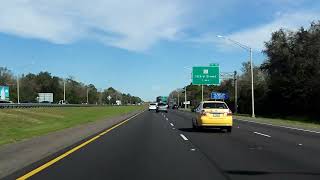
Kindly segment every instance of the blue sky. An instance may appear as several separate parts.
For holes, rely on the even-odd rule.
[[[166,95],[175,88],[181,87],[190,82],[190,71],[183,68],[212,63],[219,63],[223,72],[239,71],[242,63],[248,59],[248,53],[227,41],[216,37],[216,35],[223,35],[252,47],[254,51],[254,63],[259,64],[266,58],[262,55],[263,43],[269,39],[273,31],[283,28],[290,30],[294,30],[302,26],[306,27],[313,21],[320,20],[320,2],[312,0],[248,0],[244,1],[234,0],[217,1],[211,0],[121,0],[93,0],[89,1],[81,0],[77,1],[65,0],[41,0],[37,1],[27,0],[0,0],[0,58],[1,66],[6,66],[18,74],[30,72],[37,73],[41,71],[48,71],[57,76],[64,77],[72,76],[77,80],[87,83],[93,83],[99,88],[105,88],[111,86],[121,91],[142,97],[145,100],[154,100],[157,95]]]

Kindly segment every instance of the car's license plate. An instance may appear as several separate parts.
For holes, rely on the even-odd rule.
[[[214,113],[213,116],[216,117],[220,117],[220,114],[218,114]]]

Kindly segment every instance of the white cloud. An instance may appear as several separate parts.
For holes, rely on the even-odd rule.
[[[254,27],[245,29],[240,31],[224,35],[225,37],[242,43],[245,45],[252,47],[255,51],[260,51],[264,49],[264,43],[270,40],[272,33],[282,28],[288,30],[296,30],[302,26],[307,28],[311,22],[316,21],[320,19],[320,13],[316,12],[303,12],[287,13],[283,14],[278,12],[275,17],[273,21]],[[198,37],[192,37],[186,40],[195,43],[202,43],[211,44],[217,49],[221,51],[233,51],[240,48],[233,43],[225,39],[219,38],[218,39],[217,35],[222,35],[219,33],[207,33],[202,35]]]
[[[183,22],[182,17],[187,9],[182,0],[170,1],[172,0],[134,0],[90,0],[92,1],[82,0],[75,1],[69,0],[0,0],[0,32],[31,38],[41,39],[55,43],[68,43],[82,39],[96,39],[108,45],[135,51],[142,51],[148,48],[160,40],[173,40],[180,32],[183,27]]]
[[[297,13],[283,14],[278,14],[278,15],[275,20],[271,22],[264,25],[261,25],[257,27],[247,29],[227,35],[228,38],[236,40],[236,41],[244,43],[258,51],[260,51],[264,49],[264,42],[269,41],[271,37],[272,33],[280,29],[281,28],[289,30],[296,30],[300,27],[302,26],[304,27],[308,27],[312,21],[317,21],[320,17],[320,13],[302,12],[295,12]]]

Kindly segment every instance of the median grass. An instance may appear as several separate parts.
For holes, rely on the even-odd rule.
[[[262,117],[253,118],[248,115],[241,115],[237,114],[239,115],[234,115],[235,118],[241,120],[247,120],[262,123],[266,123],[279,126],[286,126],[296,128],[298,128],[310,130],[320,131],[320,124],[318,123],[319,121],[312,120],[298,119],[295,118],[291,119],[270,118],[266,118]]]
[[[121,106],[117,107],[114,106],[110,107],[77,107],[55,108],[44,108],[22,109],[0,109],[0,145],[16,142],[25,139],[46,134],[52,132],[63,129],[71,127],[76,125],[83,124],[113,117],[126,114],[134,111],[143,109],[143,106]]]

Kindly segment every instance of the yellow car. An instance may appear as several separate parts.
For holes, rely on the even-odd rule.
[[[229,132],[233,131],[232,130],[233,123],[232,112],[228,107],[226,103],[222,101],[203,101],[205,102],[201,102],[195,110],[196,114],[196,118],[193,118],[192,121],[193,128],[211,127],[216,128],[226,129],[228,133]]]

